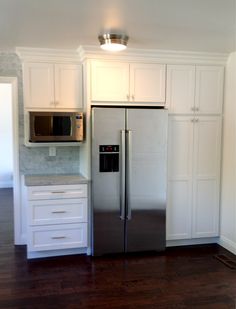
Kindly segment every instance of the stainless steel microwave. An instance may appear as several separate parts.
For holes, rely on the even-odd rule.
[[[30,111],[29,114],[29,142],[35,142],[33,143],[42,142],[79,142],[83,141],[84,137],[84,132],[83,125],[84,121],[82,112],[42,112]]]

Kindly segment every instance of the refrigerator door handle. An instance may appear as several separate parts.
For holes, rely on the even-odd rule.
[[[121,167],[120,186],[120,218],[121,220],[125,220],[125,130],[121,130]]]
[[[132,157],[131,159],[132,153],[132,132],[131,130],[127,130],[127,217],[126,215],[127,220],[131,220],[131,167]]]

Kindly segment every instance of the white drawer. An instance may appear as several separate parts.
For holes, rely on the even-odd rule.
[[[82,198],[87,197],[87,184],[82,184],[78,185],[67,185],[47,186],[36,186],[28,187],[28,199],[31,200],[55,199],[72,198]]]
[[[29,228],[28,233],[28,242],[27,247],[28,251],[34,251],[55,250],[59,249],[80,248],[87,247],[87,223],[81,223],[79,224],[56,225],[50,226],[41,226],[33,227]]]
[[[34,201],[34,200],[29,201],[28,216],[28,225],[46,225],[53,224],[72,223],[87,222],[87,198],[82,198],[80,199],[71,199],[49,200],[38,200]]]

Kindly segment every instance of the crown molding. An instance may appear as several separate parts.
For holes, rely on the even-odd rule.
[[[29,61],[45,62],[45,61],[54,63],[58,62],[71,63],[81,63],[77,50],[57,49],[36,48],[22,47],[15,47],[15,52],[24,63],[26,61],[31,62]]]
[[[127,50],[119,52],[113,52],[115,53],[104,51],[96,46],[79,46],[77,50],[80,60],[83,61],[90,59],[96,59],[125,60],[131,62],[142,61],[147,62],[151,62],[181,64],[216,64],[225,65],[227,61],[229,54],[225,53],[194,52],[190,51],[163,50],[145,49],[136,49],[128,48]]]
[[[225,65],[230,54],[222,53],[197,52],[187,51],[165,50],[143,49],[136,49],[128,48],[127,50],[120,52],[110,52],[104,51],[97,46],[90,46],[86,45],[84,46],[79,46],[77,50],[67,49],[54,49],[38,48],[20,47],[16,47],[14,51],[23,62],[37,61],[38,62],[49,62],[56,63],[60,62],[67,63],[80,63],[86,60],[93,59],[98,59],[117,60],[133,62],[165,63],[172,64],[213,64]]]

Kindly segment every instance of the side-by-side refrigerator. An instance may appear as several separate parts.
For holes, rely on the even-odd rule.
[[[92,228],[92,252],[94,256],[110,253],[149,251],[160,251],[165,249],[165,234],[167,171],[167,129],[168,117],[166,109],[120,108],[93,107],[92,112]]]

